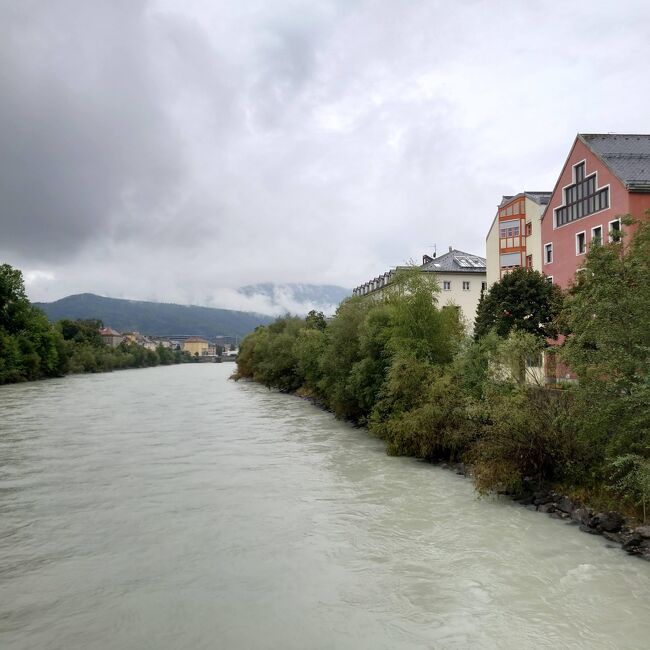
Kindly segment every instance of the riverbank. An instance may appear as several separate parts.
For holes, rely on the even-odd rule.
[[[533,480],[528,479],[523,482],[521,490],[517,493],[495,492],[526,508],[579,527],[586,534],[602,536],[613,544],[618,546],[630,555],[650,562],[650,526],[627,520],[625,516],[619,512],[595,508],[580,500],[572,498],[558,491],[553,486],[542,487]],[[461,462],[436,461],[428,458],[430,463],[469,479],[473,481],[473,470],[471,466]],[[303,389],[292,391],[281,391],[298,397],[325,411],[333,412],[324,402]],[[367,427],[354,423],[356,427],[368,432]],[[234,374],[230,379],[239,380]]]
[[[570,291],[549,290],[548,279],[533,270],[517,269],[494,284],[478,308],[474,336],[469,338],[457,310],[439,305],[439,289],[434,278],[415,269],[401,271],[377,298],[355,297],[343,302],[331,320],[313,312],[304,319],[285,317],[248,335],[239,347],[238,374],[267,386],[314,397],[340,418],[367,427],[371,434],[383,440],[390,455],[415,457],[431,461],[462,462],[470,466],[478,493],[502,493],[527,497],[547,485],[576,502],[590,503],[595,511],[579,522],[588,530],[620,535],[599,515],[610,512],[626,513],[628,521],[647,522],[650,506],[650,295],[637,289],[648,286],[650,275],[650,222],[640,224],[634,238],[624,250],[620,241],[590,248],[581,279]],[[545,385],[540,366],[542,355],[572,368],[578,381],[554,390]],[[547,339],[561,332],[566,337],[562,346],[548,348]],[[644,549],[644,541],[624,535],[627,547]],[[556,505],[538,504],[562,515]]]
[[[578,526],[582,532],[593,535],[601,535],[614,544],[618,545],[628,554],[650,561],[650,525],[637,525],[628,521],[621,513],[612,511],[603,512],[593,508],[581,501],[572,499],[552,488],[541,489],[528,484],[522,493],[515,495],[503,495],[526,508]],[[451,464],[442,462],[437,465],[471,479],[471,468],[462,463]]]

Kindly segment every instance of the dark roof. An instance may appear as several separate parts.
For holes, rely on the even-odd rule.
[[[549,203],[552,193],[553,192],[542,191],[544,192],[532,191],[525,191],[524,194],[540,205],[545,205]]]
[[[454,249],[446,253],[435,258],[430,262],[423,264],[420,268],[425,271],[442,272],[486,273],[486,260],[482,257]]]
[[[578,138],[598,156],[623,183],[628,191],[650,192],[650,135],[638,134],[578,134]]]
[[[515,195],[503,195],[501,203],[497,206],[500,208],[507,203],[514,199],[522,196],[526,196],[535,202],[540,205],[545,205],[549,203],[552,192],[525,191]]]
[[[115,330],[110,327],[105,327],[101,329],[100,330],[100,335],[103,336],[121,336],[123,335],[119,332]]]

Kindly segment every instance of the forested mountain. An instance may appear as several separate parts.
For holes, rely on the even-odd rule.
[[[204,307],[109,298],[86,293],[66,297],[51,303],[33,303],[43,310],[51,321],[67,318],[72,319],[99,319],[109,326],[120,331],[137,331],[151,335],[180,335],[185,334],[198,335],[211,338],[217,335],[242,336],[254,330],[258,325],[270,323],[273,319],[268,316],[254,313]]]

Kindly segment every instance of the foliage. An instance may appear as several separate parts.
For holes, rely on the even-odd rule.
[[[498,490],[514,494],[521,490],[526,478],[537,480],[540,484],[547,481],[565,479],[571,472],[577,454],[575,437],[571,416],[571,396],[570,392],[550,391],[538,387],[508,382],[489,384],[485,403],[485,418],[482,434],[467,456],[473,465],[476,485],[480,492]]]
[[[102,321],[63,319],[52,326],[42,311],[31,304],[27,298],[21,272],[4,263],[0,268],[0,384],[60,376],[70,372],[101,372],[120,368],[143,367],[161,364],[178,363],[186,359],[183,354],[159,347],[156,351],[148,350],[134,344],[124,345],[114,348],[105,345],[99,333]]]
[[[544,341],[537,336],[525,331],[515,330],[511,331],[506,339],[499,341],[494,352],[494,361],[493,370],[506,372],[508,377],[519,384],[542,384],[543,380],[537,371],[541,371],[542,355],[545,345]]]
[[[602,493],[608,485],[621,502],[647,508],[650,471],[650,227],[642,223],[629,246],[617,241],[606,245],[592,245],[575,286],[567,297],[540,274],[524,269],[514,271],[493,286],[481,303],[473,338],[465,337],[455,309],[440,308],[437,303],[438,289],[433,276],[414,270],[401,271],[393,282],[371,296],[346,299],[329,322],[312,312],[305,320],[285,318],[257,330],[242,342],[237,373],[283,390],[295,390],[318,399],[338,416],[364,425],[385,442],[388,453],[434,460],[470,462],[479,492],[501,491],[515,494],[533,485],[554,483],[583,494]],[[579,374],[579,385],[556,391],[543,385],[541,354],[548,354],[546,340],[560,331],[569,334],[560,358]]]
[[[610,486],[613,491],[643,508],[643,521],[647,522],[647,506],[650,501],[650,460],[637,454],[625,454],[614,459],[610,464],[611,473],[610,478]]]
[[[66,370],[67,360],[65,356],[63,342],[59,333],[51,327],[45,315],[38,309],[32,306],[26,296],[21,272],[7,264],[1,264],[0,269],[0,384],[62,375]]]
[[[386,441],[388,453],[395,455],[410,455],[430,460],[450,458],[454,460],[460,459],[471,430],[466,405],[467,397],[451,368],[436,367],[425,362],[419,361],[412,356],[404,356],[396,359],[390,370],[389,376],[373,415],[370,426],[371,431]]]
[[[641,221],[631,242],[620,239],[609,244],[592,246],[586,258],[583,268],[569,294],[563,316],[571,333],[561,351],[562,358],[576,373],[579,379],[578,399],[581,426],[577,434],[589,443],[591,451],[590,461],[597,481],[606,476],[609,459],[633,454],[646,459],[650,458],[650,320],[650,223]]]
[[[513,329],[528,332],[541,338],[555,337],[557,333],[556,320],[562,305],[562,293],[558,286],[548,282],[543,274],[528,268],[516,268],[491,286],[488,292],[484,293],[478,305],[474,331],[476,338],[480,338],[493,329],[501,337],[506,338]]]

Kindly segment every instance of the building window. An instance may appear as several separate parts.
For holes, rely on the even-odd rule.
[[[585,165],[583,161],[574,167],[575,182],[564,189],[564,204],[555,209],[555,226],[559,227],[609,207],[609,186],[597,188],[597,172],[585,177]]]
[[[547,265],[553,262],[553,243],[549,243],[544,245],[544,261]]]
[[[602,235],[602,226],[598,226],[591,229],[591,241],[592,245],[595,244],[603,244]]]
[[[526,268],[532,268],[533,266],[533,258],[532,254],[526,256]]]
[[[576,255],[580,255],[586,253],[586,233],[587,232],[583,231],[576,234]]]
[[[521,255],[518,251],[517,253],[504,253],[500,255],[500,268],[512,268],[521,266]]]
[[[484,280],[481,284],[481,290],[484,291],[487,289],[487,282],[485,281]]]
[[[443,281],[443,290],[449,291],[450,289],[451,291],[451,281]]]
[[[513,237],[518,237],[520,233],[520,220],[508,220],[500,223],[500,238]]]
[[[527,222],[526,225],[526,236],[531,236],[532,234],[532,222]]]
[[[619,218],[610,222],[609,223],[609,241],[611,242],[620,240],[621,232],[621,223]]]
[[[463,281],[462,286],[463,290],[467,291],[470,290],[470,282],[468,281]]]
[[[553,284],[553,276],[546,276],[546,280],[549,284]]]

